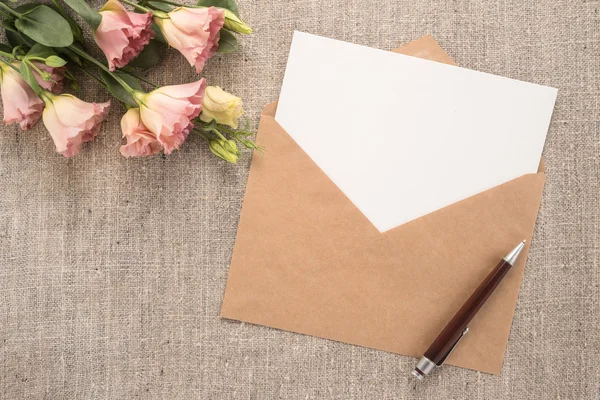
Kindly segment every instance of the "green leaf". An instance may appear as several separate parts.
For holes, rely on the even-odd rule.
[[[229,10],[235,14],[236,16],[239,15],[239,10],[235,0],[198,0],[197,5],[199,6],[208,7],[212,6]]]
[[[118,81],[111,76],[111,74],[103,70],[100,70],[100,75],[102,79],[105,83],[107,87],[111,94],[124,103],[130,106],[136,107],[138,106],[133,97]],[[143,91],[141,85],[136,79],[129,75],[121,72],[115,72],[118,76],[126,82],[129,86],[135,90]]]
[[[38,43],[36,43],[27,53],[26,57],[33,57],[46,58],[55,55],[56,53],[51,49]]]
[[[71,80],[69,86],[73,91],[78,92],[79,92],[80,88],[79,83],[75,80]]]
[[[174,9],[175,8],[171,5],[167,4],[158,2],[149,1],[147,4],[153,9],[162,11],[168,13]]]
[[[102,15],[98,12],[94,10],[83,0],[62,0],[71,8],[89,24],[93,29],[97,29],[100,24],[102,19]]]
[[[31,39],[41,44],[51,47],[67,47],[73,43],[73,36],[69,23],[59,14],[48,6],[41,5],[26,13],[22,18],[15,20],[15,27],[22,33]]]
[[[7,54],[11,54],[12,52],[12,47],[11,47],[5,44],[1,43],[0,44],[0,52],[7,53]]]
[[[67,69],[65,72],[65,76],[66,78],[69,82],[69,86],[75,91],[79,91],[79,85],[77,80],[73,73],[71,72]]]
[[[33,41],[23,35],[20,34],[12,22],[5,20],[2,21],[2,25],[5,29],[5,33],[8,41],[11,46],[15,47],[19,46],[28,47],[32,47],[34,43]]]
[[[238,50],[238,43],[236,38],[230,31],[225,29],[221,29],[220,33],[219,46],[217,52],[228,53],[234,52]]]
[[[145,46],[141,53],[133,60],[128,64],[131,66],[144,69],[148,69],[155,66],[160,60],[163,47],[158,41],[152,39],[149,44]]]
[[[56,48],[55,50],[59,55],[64,57],[82,67],[82,63],[80,58],[78,54],[68,48]]]
[[[66,65],[67,61],[55,55],[46,58],[45,64],[51,67],[61,67]]]
[[[52,4],[53,3],[57,11],[66,19],[71,27],[72,32],[75,40],[79,42],[83,42],[83,33],[81,28],[77,22],[69,15],[61,5],[58,0],[52,0]]]
[[[19,33],[6,30],[5,33],[8,41],[10,45],[14,47],[19,46],[29,47],[34,43],[32,42]]]
[[[153,22],[151,26],[152,30],[156,33],[155,34],[154,40],[156,40],[164,44],[168,44],[160,28],[156,22]]]
[[[16,11],[20,13],[26,13],[34,9],[39,6],[39,4],[31,3],[26,3],[15,8]]]
[[[38,83],[30,68],[27,64],[26,62],[21,62],[20,69],[20,73],[25,81],[29,84],[35,93],[39,96],[43,91],[43,90]]]
[[[143,92],[144,90],[140,83],[137,79],[130,75],[126,73],[120,72],[115,73],[122,79],[133,89],[137,91],[141,91]]]

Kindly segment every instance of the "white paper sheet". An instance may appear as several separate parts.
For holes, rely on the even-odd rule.
[[[276,119],[301,147],[381,232],[385,231],[523,175],[537,172],[557,93],[556,89],[299,32],[295,32],[276,114]]]

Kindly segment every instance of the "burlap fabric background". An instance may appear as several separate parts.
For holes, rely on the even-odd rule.
[[[247,157],[235,167],[213,158],[199,139],[191,138],[182,150],[167,158],[124,159],[118,154],[120,108],[115,105],[100,137],[72,161],[55,154],[50,136],[41,128],[23,134],[14,127],[1,127],[0,141],[0,399],[478,399],[600,399],[600,186],[600,3],[580,0],[520,1],[457,0],[452,1],[248,0],[241,2],[242,15],[255,29],[255,34],[243,39],[242,52],[213,58],[206,69],[207,79],[243,97],[254,127],[262,106],[278,97],[293,29],[298,29],[388,50],[430,32],[461,66],[558,87],[560,92],[545,151],[548,178],[501,378],[449,366],[418,386],[409,375],[415,359],[218,318],[249,167]],[[188,82],[197,77],[181,56],[172,51],[149,77],[170,84]],[[109,97],[86,80],[81,97],[89,100]],[[347,84],[369,85],[368,75]]]

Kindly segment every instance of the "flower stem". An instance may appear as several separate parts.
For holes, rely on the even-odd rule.
[[[43,80],[44,72],[39,69],[35,64],[30,61],[26,60],[25,60],[21,62],[25,62],[28,65],[39,74],[42,78]],[[34,58],[29,59],[30,60]]]
[[[123,69],[123,71],[135,78],[146,83],[154,88],[156,88],[160,86],[151,81],[141,76],[140,76],[134,72],[133,72],[131,68],[126,67],[126,68]]]
[[[88,54],[84,51],[80,49],[75,46],[69,46],[69,49],[73,51],[87,60],[91,62],[97,66],[110,73],[110,71],[107,66],[106,66]]]
[[[18,18],[21,18],[22,16],[23,15],[19,13],[14,10],[2,2],[0,2],[0,7],[4,9],[10,14]]]
[[[153,0],[154,2],[166,4],[179,7],[192,7],[194,6],[189,6],[179,3],[167,0]]]
[[[8,53],[1,51],[0,52],[0,56],[3,56],[9,58],[14,59],[14,57],[12,53]]]
[[[208,135],[202,131],[196,128],[195,128],[191,131],[199,135],[208,142],[210,141],[210,139]]]
[[[20,74],[20,69],[15,66],[10,62],[8,62],[5,60],[0,59],[0,63],[3,64],[4,64],[9,67],[16,71],[16,72]]]
[[[211,131],[213,132],[219,137],[223,140],[227,141],[228,140],[220,131],[216,129],[212,129]]]
[[[229,134],[233,136],[237,134],[237,132],[233,130],[228,128],[228,127],[221,125],[220,128],[223,131],[227,134]]]
[[[60,3],[58,0],[51,0],[53,4],[58,10],[61,15],[67,19],[68,14],[65,9]]]
[[[56,95],[55,96],[52,92],[45,90],[43,90],[39,95],[39,96],[44,102],[47,105],[48,102],[53,103],[53,99]]]
[[[148,80],[136,74],[131,74],[131,75],[140,80],[155,88],[159,87],[160,86],[156,84],[151,81]]]
[[[132,94],[136,91],[128,85],[125,81],[116,74],[110,71],[108,67],[97,60],[88,54],[84,51],[80,49],[75,46],[69,46],[69,50],[70,49],[90,62],[94,64],[109,74],[126,90],[131,94]]]
[[[86,70],[86,69],[75,64],[81,71],[87,75],[92,78],[105,88],[107,88],[106,84],[100,79],[90,72]]]
[[[152,12],[152,10],[148,8],[142,6],[136,3],[132,2],[128,0],[122,0],[120,1],[131,6],[141,11],[148,12]]]

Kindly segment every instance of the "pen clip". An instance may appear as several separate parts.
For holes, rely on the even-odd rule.
[[[452,346],[448,351],[445,356],[441,359],[438,365],[439,366],[443,365],[448,356],[450,355],[455,348],[459,342],[469,330],[469,329],[467,326],[465,329]]]

